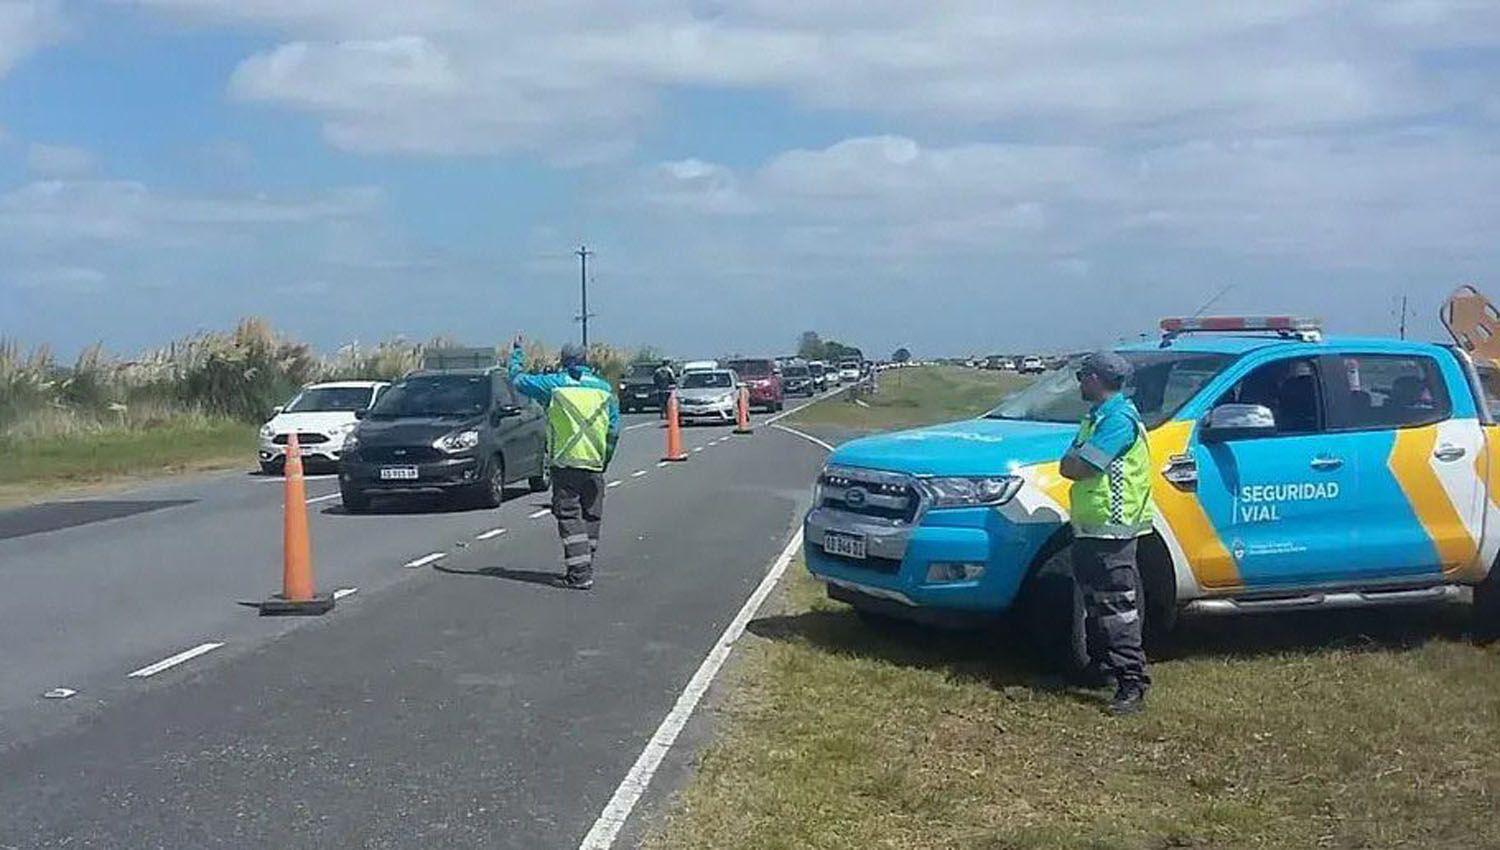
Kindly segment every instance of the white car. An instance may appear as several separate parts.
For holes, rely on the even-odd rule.
[[[1018,371],[1022,374],[1039,374],[1045,371],[1045,365],[1041,358],[1036,356],[1027,356],[1021,362]]]
[[[853,359],[840,361],[838,368],[840,380],[844,383],[852,383],[858,381],[861,376],[861,362]]]
[[[313,384],[305,387],[287,404],[275,409],[273,417],[262,426],[259,432],[258,460],[263,474],[278,474],[283,470],[288,435],[296,431],[301,454],[305,461],[337,463],[347,435],[357,426],[356,412],[368,409],[389,384],[383,382],[352,381]]]
[[[684,362],[682,369],[682,376],[692,372],[712,371],[719,368],[719,364],[717,360],[697,360]]]
[[[737,408],[737,395],[740,382],[735,372],[727,369],[714,369],[686,372],[678,386],[679,416],[684,421],[702,418],[713,419],[726,423],[735,421]]]

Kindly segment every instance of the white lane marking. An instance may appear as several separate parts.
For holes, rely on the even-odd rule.
[[[64,687],[57,687],[44,692],[42,696],[46,699],[69,699],[78,693],[75,689]]]
[[[528,519],[537,519],[551,514],[550,508],[546,509],[542,509],[534,512],[528,515]]]
[[[854,399],[854,404],[855,404],[863,408],[868,408],[871,406],[864,401],[859,399]]]
[[[697,453],[701,452],[704,450],[702,446],[698,446],[700,447],[694,447],[691,452]]]
[[[440,552],[434,552],[404,564],[405,568],[418,568],[433,563],[446,557],[446,553]]]
[[[659,425],[659,423],[652,421],[648,421],[627,426],[622,430],[629,431],[651,426]]]
[[[620,486],[624,482],[620,480],[615,480],[607,483],[607,488],[612,488]]]
[[[631,478],[638,478],[643,476],[647,474],[647,470],[638,470],[631,473]]]
[[[358,588],[356,587],[337,588],[332,594],[335,601],[354,594],[358,592]]]
[[[834,447],[830,444],[816,437],[791,427],[778,424],[774,424],[773,428],[789,433],[802,438],[819,446],[830,452],[834,451]]]
[[[743,633],[744,629],[781,577],[793,557],[801,547],[803,535],[799,528],[757,587],[718,639],[611,797],[608,803],[580,844],[580,850],[609,850],[669,750],[690,718],[696,706],[731,653],[734,644]]]
[[[304,481],[314,481],[336,479],[338,474],[329,473],[331,474],[306,475],[302,476]],[[256,479],[264,483],[273,483],[284,484],[285,480],[283,476],[274,476]]]
[[[167,669],[205,654],[223,646],[223,642],[206,642],[152,664],[129,673],[127,677],[138,678],[145,678],[153,676]]]
[[[663,468],[669,466],[669,462],[664,460],[658,462],[657,465],[658,468]]]
[[[832,390],[826,391],[822,394],[814,397],[796,407],[787,409],[764,420],[764,424],[771,425],[810,406],[833,396],[840,392],[865,382],[861,381],[847,386],[840,386]]]
[[[497,528],[481,533],[476,536],[476,540],[488,540],[497,537],[506,533],[506,529],[502,528]]]
[[[311,498],[306,500],[306,504],[312,504],[341,497],[341,493],[333,493],[327,495]]]

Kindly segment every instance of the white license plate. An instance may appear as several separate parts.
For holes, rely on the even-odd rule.
[[[636,399],[649,399],[651,394],[647,393],[636,393],[635,396]]]
[[[415,480],[419,477],[418,472],[418,468],[413,466],[398,466],[394,467],[382,467],[379,471],[379,477],[383,480]]]
[[[823,541],[823,547],[826,553],[833,555],[857,559],[863,559],[867,557],[865,536],[859,535],[847,534],[836,532],[826,532]]]

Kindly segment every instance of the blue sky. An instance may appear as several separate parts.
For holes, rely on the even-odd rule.
[[[921,355],[1090,346],[1150,329],[1161,315],[1190,312],[1227,286],[1214,312],[1303,312],[1321,315],[1338,331],[1385,333],[1395,327],[1395,298],[1408,294],[1418,335],[1437,336],[1436,305],[1459,282],[1493,290],[1500,208],[1500,7],[1485,2],[1043,3],[745,0],[739,3],[569,0],[514,9],[476,0],[116,0],[0,0],[0,322],[0,334],[68,353],[97,340],[121,355],[254,314],[324,349],[399,335],[497,342],[518,330],[556,342],[575,334],[577,243],[593,247],[595,336],[625,345],[651,343],[683,355],[782,350],[807,328],[883,353],[905,344]]]

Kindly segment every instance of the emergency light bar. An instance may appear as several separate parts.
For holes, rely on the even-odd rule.
[[[1294,337],[1309,341],[1318,341],[1321,337],[1321,322],[1317,318],[1286,316],[1246,316],[1240,317],[1221,316],[1211,317],[1165,318],[1160,323],[1164,344],[1184,333],[1224,332],[1229,333],[1273,332],[1284,337]]]

